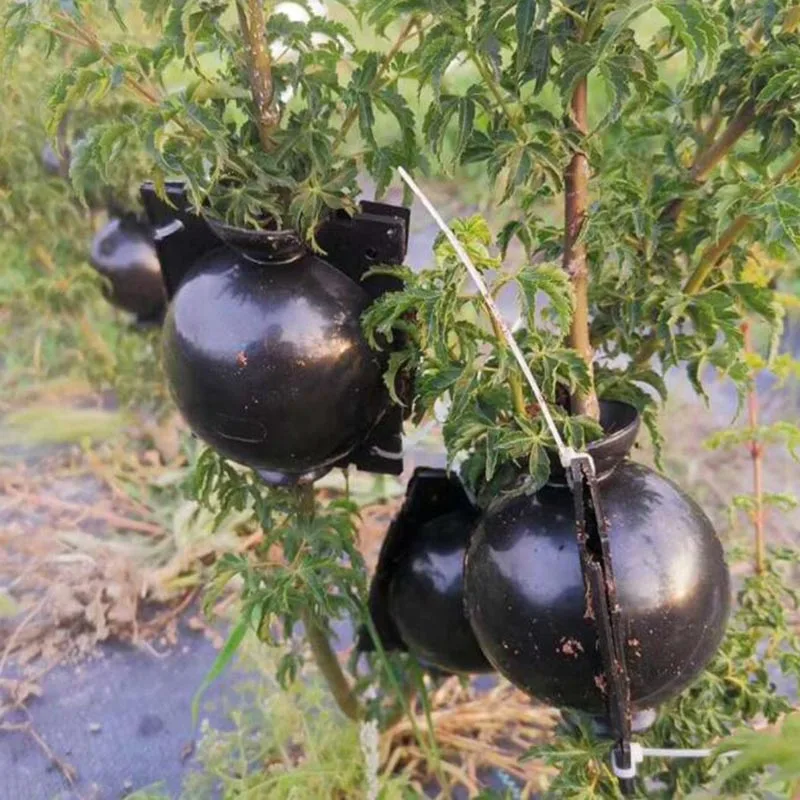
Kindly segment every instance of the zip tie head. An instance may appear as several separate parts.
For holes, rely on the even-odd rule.
[[[611,764],[614,775],[621,780],[636,778],[638,765],[642,763],[646,756],[670,759],[680,758],[685,759],[702,759],[711,757],[713,753],[712,749],[647,748],[638,743],[630,742],[631,767],[627,768],[620,767],[617,761],[615,747],[611,753]],[[733,751],[723,755],[734,755]]]
[[[611,756],[612,771],[618,779],[623,780],[636,779],[638,766],[644,759],[644,754],[642,745],[631,741],[630,746],[631,767],[623,768],[618,765],[616,755],[616,748],[612,749]]]

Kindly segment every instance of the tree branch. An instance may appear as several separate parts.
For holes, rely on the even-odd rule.
[[[273,149],[272,131],[280,121],[280,111],[274,100],[274,88],[271,69],[271,57],[266,42],[266,22],[261,0],[237,0],[237,10],[240,27],[248,52],[249,76],[250,87],[257,114],[256,123],[262,148],[267,152]]]
[[[716,139],[705,149],[698,152],[689,173],[692,180],[698,185],[702,184],[708,176],[747,131],[756,118],[755,101],[748,101],[731,120],[721,135]],[[674,223],[678,220],[683,209],[685,198],[681,197],[670,202],[661,215],[662,221]]]
[[[565,224],[563,258],[563,267],[569,276],[573,287],[575,306],[570,335],[571,346],[580,354],[587,366],[591,383],[589,391],[585,393],[577,392],[572,399],[572,413],[589,416],[593,419],[599,419],[599,405],[593,386],[593,349],[590,341],[588,288],[589,280],[586,247],[580,239],[586,219],[588,203],[589,163],[585,152],[578,150],[574,154],[565,172]],[[584,77],[576,86],[571,102],[572,126],[583,137],[588,131],[587,81]]]
[[[420,20],[416,17],[412,17],[399,35],[390,49],[385,55],[378,68],[369,90],[374,91],[379,87],[385,71],[400,49],[414,34],[415,28],[420,28]],[[347,114],[339,131],[331,146],[333,152],[341,145],[350,129],[358,117],[359,113],[358,107],[353,107]]]
[[[42,26],[49,32],[70,43],[79,45],[84,48],[99,53],[104,62],[117,67],[117,63],[108,53],[95,33],[90,28],[79,25],[74,19],[64,12],[60,12],[53,17],[73,30],[73,35],[55,26]],[[123,79],[126,86],[149,104],[156,105],[160,104],[160,99],[154,91],[144,86],[131,76],[125,73]]]

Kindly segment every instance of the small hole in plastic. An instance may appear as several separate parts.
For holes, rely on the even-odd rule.
[[[365,249],[365,256],[368,260],[373,261],[377,259],[378,253],[376,249],[372,248]]]

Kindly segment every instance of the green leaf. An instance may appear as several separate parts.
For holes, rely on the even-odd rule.
[[[707,0],[657,0],[656,7],[669,22],[688,53],[692,74],[696,73],[703,61],[707,70],[712,69],[715,65],[726,38],[725,18]]]
[[[653,7],[655,0],[634,0],[626,2],[619,8],[613,11],[605,18],[602,33],[599,38],[599,48],[597,52],[598,59],[602,59],[606,51],[612,49],[618,38],[627,31],[632,22]]]
[[[552,39],[547,31],[537,30],[531,34],[530,50],[527,57],[520,70],[520,86],[530,81],[534,81],[534,92],[539,93],[547,82],[552,61],[551,53],[552,49]]]
[[[538,265],[524,267],[517,274],[515,279],[522,291],[529,323],[533,328],[535,321],[536,297],[540,291],[548,298],[551,307],[555,313],[558,327],[562,333],[569,329],[572,318],[574,303],[572,286],[565,271],[555,264],[536,264]]]
[[[460,162],[468,142],[473,130],[475,115],[475,103],[470,97],[464,97],[459,101],[458,110],[458,122],[457,135],[454,147],[453,160],[456,164]]]
[[[517,37],[516,60],[517,70],[521,72],[524,68],[529,59],[533,47],[534,26],[537,14],[537,0],[519,0],[516,4],[515,19],[516,39]]]
[[[229,664],[245,637],[250,627],[249,620],[246,616],[242,616],[231,631],[226,642],[218,654],[211,668],[195,694],[192,703],[192,719],[193,725],[197,724],[199,713],[199,705],[203,694],[215,680],[219,677]]]

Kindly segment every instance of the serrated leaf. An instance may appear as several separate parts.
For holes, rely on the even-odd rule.
[[[516,46],[516,61],[517,69],[520,73],[525,67],[532,51],[533,37],[535,30],[534,26],[537,14],[537,0],[518,0],[515,12]]]
[[[712,5],[704,0],[657,0],[656,7],[669,22],[688,54],[692,74],[696,73],[703,62],[707,71],[715,66],[726,37],[725,19]]]
[[[532,326],[536,307],[536,296],[541,291],[548,299],[551,307],[555,313],[560,332],[565,332],[570,328],[574,305],[574,300],[572,286],[565,271],[555,264],[537,264],[539,265],[525,267],[518,272],[515,279],[522,291],[527,313]]]

